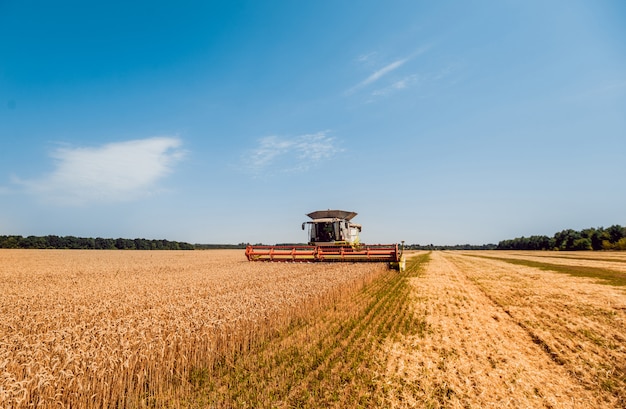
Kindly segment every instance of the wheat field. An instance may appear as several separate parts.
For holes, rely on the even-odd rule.
[[[310,309],[347,286],[354,286],[381,270],[380,265],[314,264],[290,264],[248,263],[241,251],[104,251],[0,250],[0,408],[42,407],[78,407],[82,408],[139,407],[183,387],[194,367],[210,365],[212,361],[248,349],[267,332],[283,327],[304,309]]]
[[[267,407],[502,408],[626,408],[626,253],[481,251],[413,253],[406,272],[389,271],[383,264],[332,264],[249,263],[241,251],[114,251],[0,250],[0,408],[142,408]]]

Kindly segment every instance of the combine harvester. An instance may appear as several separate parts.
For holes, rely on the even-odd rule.
[[[308,224],[309,234],[309,245],[278,245],[274,246],[248,245],[246,249],[246,256],[249,261],[292,262],[384,262],[389,264],[390,268],[404,271],[405,261],[402,253],[403,248],[397,244],[380,244],[368,245],[360,243],[359,236],[361,225],[350,222],[358,213],[339,210],[323,210],[310,213],[306,215],[313,220],[302,223],[303,231]]]

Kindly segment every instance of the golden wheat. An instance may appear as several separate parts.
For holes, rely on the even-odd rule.
[[[299,309],[345,285],[364,279],[378,267],[372,265],[248,263],[240,251],[182,251],[178,252],[13,250],[1,250],[0,258],[0,408],[38,407],[137,407],[149,404],[154,399],[185,388],[193,368],[210,366],[211,362],[247,349],[266,334],[286,325]]]

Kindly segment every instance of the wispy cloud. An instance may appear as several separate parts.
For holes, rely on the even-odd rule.
[[[398,59],[376,70],[365,79],[349,89],[346,93],[348,95],[352,94],[359,90],[367,87],[377,82],[405,65],[406,63],[429,50],[432,46],[430,43],[415,50],[406,57]],[[407,85],[407,82],[402,83],[402,80],[394,79],[393,84],[385,86],[388,89],[401,89]],[[357,58],[357,61],[361,63],[369,63],[372,57],[378,53],[367,53],[369,54],[364,54]],[[410,78],[413,76],[409,75],[404,78]]]
[[[368,52],[370,53],[363,54],[357,57],[357,61],[360,63],[367,63],[373,60],[377,55],[377,53],[375,52]]]
[[[377,81],[384,76],[388,74],[402,66],[409,59],[401,59],[395,61],[376,71],[369,76],[364,80],[359,83],[350,89],[347,93],[351,94],[362,88],[363,88]]]
[[[247,153],[244,158],[245,168],[256,175],[276,173],[303,172],[330,158],[342,150],[338,147],[335,138],[328,135],[329,131],[323,131],[318,133],[301,135],[290,138],[271,136],[260,138],[256,147]]]
[[[431,95],[439,90],[443,87],[451,86],[455,84],[459,79],[458,73],[459,69],[459,64],[450,64],[436,71],[417,74],[411,74],[400,78],[396,77],[393,82],[386,81],[383,87],[375,89],[370,92],[368,102],[373,102],[379,98],[388,97],[398,92],[411,88],[417,87],[422,97]]]
[[[180,147],[182,143],[178,137],[163,136],[108,144],[97,147],[60,148],[50,154],[55,160],[55,169],[50,173],[34,180],[22,180],[14,177],[14,182],[20,185],[30,193],[34,194],[47,201],[62,205],[82,205],[92,203],[109,203],[135,200],[155,192],[158,188],[158,182],[172,171],[174,164],[182,159],[185,153]]]
[[[408,59],[401,59],[394,62],[373,73],[366,79],[357,86],[365,86],[375,82],[387,74],[395,70],[403,65]]]

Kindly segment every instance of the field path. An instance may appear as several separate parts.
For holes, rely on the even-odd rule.
[[[470,407],[474,408],[501,407],[561,408],[618,407],[614,396],[603,396],[575,378],[570,365],[564,364],[544,342],[520,322],[516,316],[488,292],[488,287],[480,284],[478,276],[495,273],[512,274],[509,270],[520,268],[501,262],[495,271],[490,260],[478,259],[453,253],[433,252],[424,273],[413,279],[415,315],[422,317],[427,324],[421,334],[388,344],[386,349],[390,407]],[[492,276],[500,285],[509,283]]]

